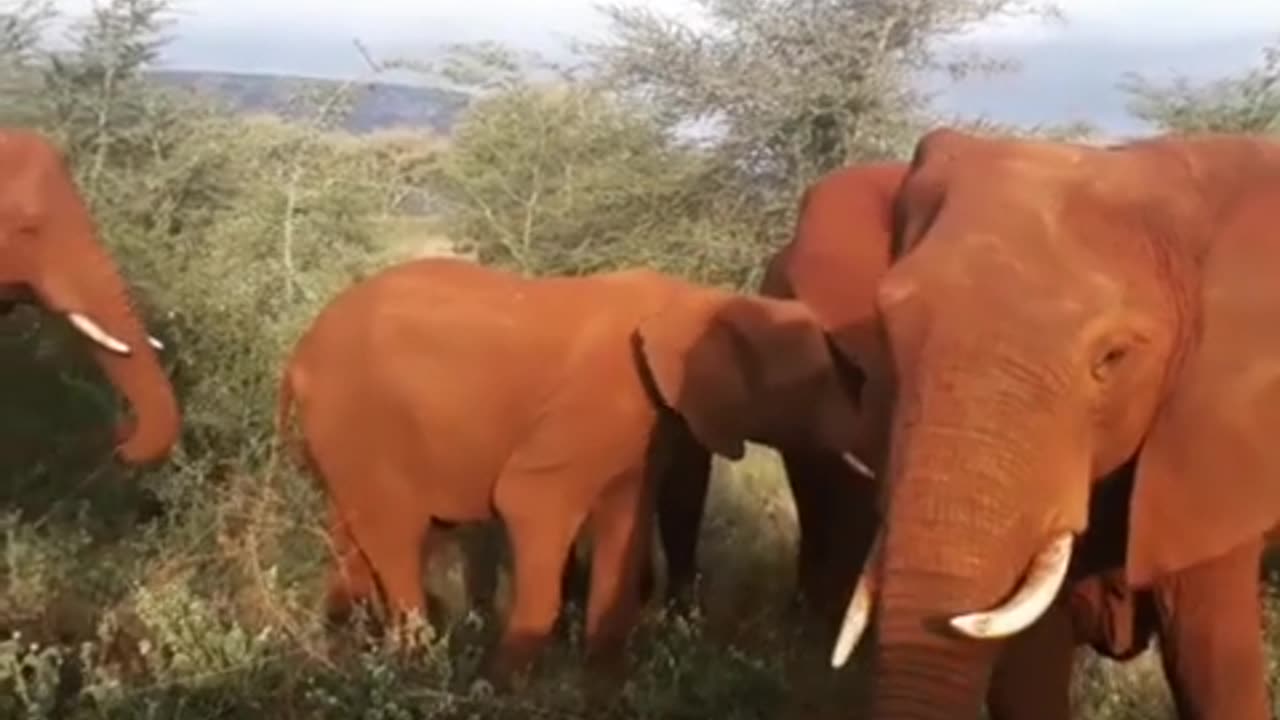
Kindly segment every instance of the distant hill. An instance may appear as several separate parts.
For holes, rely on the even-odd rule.
[[[365,133],[391,127],[429,128],[442,133],[448,132],[467,103],[467,95],[443,89],[394,83],[361,83],[354,87],[356,103],[345,124],[345,129],[354,133]],[[343,83],[338,80],[276,75],[178,70],[155,70],[148,74],[162,84],[190,89],[214,97],[240,112],[267,112],[285,117],[298,117],[296,98],[302,93],[334,91]]]

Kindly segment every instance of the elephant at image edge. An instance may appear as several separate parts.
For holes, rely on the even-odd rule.
[[[433,523],[476,522],[498,514],[506,528],[514,556],[514,599],[490,670],[501,681],[526,668],[545,642],[561,607],[561,576],[572,542],[585,522],[594,534],[586,632],[588,658],[617,669],[623,643],[639,608],[639,580],[655,511],[646,467],[660,412],[677,412],[700,442],[728,458],[742,458],[745,441],[764,436],[836,448],[847,447],[859,421],[855,406],[860,378],[803,305],[698,286],[648,270],[630,270],[579,278],[530,278],[461,260],[428,258],[393,267],[346,289],[324,308],[297,344],[283,374],[277,411],[277,430],[283,434],[292,412],[301,430],[300,457],[324,483],[331,510],[330,525],[339,554],[326,601],[331,617],[339,621],[354,602],[381,599],[397,619],[425,610],[420,568]]]
[[[901,161],[855,165],[834,171],[814,182],[802,196],[793,239],[770,258],[760,287],[761,295],[803,301],[831,333],[838,347],[857,362],[867,378],[862,391],[864,421],[851,453],[874,473],[881,466],[888,423],[886,400],[890,392],[874,303],[876,283],[889,265],[892,225],[891,201],[909,166]],[[797,585],[800,595],[834,633],[878,524],[875,481],[840,454],[778,445],[798,517]],[[698,533],[709,484],[710,456],[705,450],[686,443],[673,461],[672,481],[663,483],[659,492],[659,528],[667,563],[670,595],[686,597],[695,576]]]
[[[1269,717],[1257,576],[1264,537],[1280,520],[1280,455],[1271,436],[1280,425],[1280,285],[1280,235],[1275,230],[1274,205],[1280,201],[1280,144],[1230,134],[1154,138],[1103,148],[1064,143],[982,138],[943,128],[921,138],[899,195],[896,258],[876,293],[896,380],[884,527],[854,593],[833,661],[846,659],[873,609],[877,629],[870,718],[977,718],[985,684],[1003,639],[1044,625],[1071,562],[1074,536],[1084,530],[1091,494],[1132,476],[1121,568],[1126,588],[1150,593],[1164,669],[1181,717],[1202,720],[1260,720]],[[1066,698],[1039,699],[1039,718],[1056,706],[1065,718]]]
[[[154,351],[161,345],[148,335],[140,318],[133,310],[127,285],[98,237],[96,226],[61,154],[48,139],[33,131],[0,128],[0,312],[11,310],[15,303],[35,302],[49,312],[65,317],[75,329],[92,341],[93,357],[115,388],[129,401],[133,415],[116,431],[119,458],[131,464],[149,463],[166,457],[176,440],[182,423],[173,388]]]
[[[887,162],[844,167],[817,180],[803,196],[794,239],[770,258],[760,292],[772,297],[800,298],[831,331],[839,347],[857,359],[867,373],[860,402],[865,424],[853,452],[878,473],[883,466],[892,382],[886,375],[884,350],[874,303],[877,282],[889,264],[893,228],[892,201],[909,167],[907,163]],[[1001,654],[988,694],[988,709],[1002,719],[1007,708],[1031,707],[1036,711],[1026,719],[1042,717],[1043,705],[1021,705],[1039,700],[1058,680],[1038,671],[1047,661],[1070,663],[1074,646],[1088,645],[1105,658],[1128,660],[1146,648],[1153,631],[1149,598],[1126,588],[1116,572],[1115,543],[1123,543],[1123,510],[1129,498],[1122,487],[1094,494],[1089,531],[1076,558],[1069,586],[1061,593],[1054,620],[1037,633],[1016,637]],[[798,580],[800,589],[828,626],[837,625],[878,525],[875,482],[851,467],[838,453],[781,450],[800,525]],[[685,465],[659,495],[659,515],[668,554],[670,573],[674,589],[692,583],[697,530],[707,487],[694,481],[705,476],[706,467]],[[673,507],[684,515],[675,532],[669,532]],[[1046,651],[1045,641],[1063,644]]]

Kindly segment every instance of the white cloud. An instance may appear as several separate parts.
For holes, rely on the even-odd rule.
[[[1067,22],[1065,26],[1022,18],[993,25],[973,33],[976,39],[1018,43],[1040,42],[1057,38],[1086,37],[1093,39],[1104,38],[1123,45],[1167,45],[1208,40],[1269,30],[1280,37],[1280,3],[1273,0],[1221,0],[1217,2],[1206,0],[1057,0]]]
[[[594,9],[600,0],[310,0],[177,0],[182,20],[177,29],[180,35],[230,34],[273,35],[286,45],[297,37],[330,36],[347,42],[355,35],[373,45],[408,46],[490,39],[548,49],[567,37],[589,34],[603,29],[603,17]],[[978,28],[971,36],[973,40],[1020,44],[1065,40],[1075,37],[1099,38],[1127,45],[1161,45],[1196,41],[1270,29],[1280,37],[1280,1],[1267,0],[1058,0],[1068,19],[1066,26],[1029,19],[1008,20]],[[696,12],[690,0],[631,0],[662,12],[690,17]],[[56,4],[72,14],[86,11],[96,0],[58,0]]]
[[[289,26],[401,33],[430,29],[434,23],[454,27],[484,27],[528,33],[592,29],[599,26],[600,15],[593,9],[599,0],[366,0],[360,3],[349,0],[178,0],[178,6],[191,24],[227,26],[272,25],[287,33]],[[1251,30],[1270,24],[1280,34],[1280,3],[1270,0],[1236,0],[1213,2],[1202,0],[1057,0],[1075,28],[1099,31],[1120,31],[1147,36],[1193,36]],[[1034,21],[1018,21],[985,31],[1004,36],[1038,35],[1046,31]],[[689,0],[634,0],[659,11],[683,14],[693,8]],[[56,0],[55,5],[69,12],[84,12],[96,0]]]
[[[1065,113],[1101,114],[1114,124],[1124,120],[1124,99],[1114,92],[1114,82],[1129,70],[1158,74],[1176,71],[1201,78],[1234,71],[1256,62],[1261,44],[1280,38],[1280,0],[1058,0],[1068,22],[1061,24],[1026,18],[981,26],[967,38],[968,42],[1025,62],[1023,73],[986,82],[973,81],[948,88],[944,93],[951,104],[1026,119],[1056,118]],[[358,37],[380,58],[428,58],[444,44],[489,39],[545,52],[556,51],[567,38],[589,36],[605,29],[604,17],[595,10],[597,0],[234,0],[177,0],[180,20],[164,63],[173,67],[343,77],[365,74],[367,69],[351,42]],[[697,13],[690,0],[613,0],[646,5],[658,11],[693,18]],[[59,8],[70,14],[83,14],[96,0],[57,0]]]

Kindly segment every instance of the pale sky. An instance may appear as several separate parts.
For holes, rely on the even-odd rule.
[[[182,15],[164,64],[179,68],[337,76],[361,75],[366,68],[350,42],[356,36],[380,57],[428,57],[443,44],[487,39],[554,52],[567,36],[588,36],[605,28],[591,0],[177,0]],[[1110,123],[1122,112],[1107,95],[1126,70],[1163,75],[1175,70],[1196,77],[1211,77],[1256,63],[1261,47],[1280,37],[1280,0],[1058,0],[1068,19],[1066,25],[1021,22],[977,29],[972,40],[1000,53],[1015,56],[1025,64],[1020,77],[948,90],[948,101],[966,109],[987,109],[994,115],[1058,115],[1088,108]],[[680,14],[693,12],[689,0],[620,0]],[[90,7],[94,0],[56,0],[59,7],[72,14]]]

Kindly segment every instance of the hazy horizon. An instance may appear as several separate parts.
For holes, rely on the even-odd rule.
[[[1088,120],[1111,132],[1135,131],[1139,125],[1125,110],[1126,97],[1115,86],[1127,72],[1136,71],[1154,78],[1166,78],[1176,72],[1201,81],[1257,65],[1262,48],[1280,36],[1280,2],[1234,2],[1230,11],[1195,0],[1061,0],[1066,23],[1047,23],[1026,19],[977,27],[962,44],[1020,61],[1021,72],[945,86],[937,101],[942,110],[1023,123]],[[278,0],[269,4],[238,0],[186,0],[180,3],[174,42],[166,49],[161,66],[172,69],[344,78],[368,76],[368,66],[352,44],[357,37],[378,58],[429,58],[449,43],[492,40],[553,55],[563,51],[566,38],[598,36],[608,29],[593,0],[544,0],[535,5],[521,0],[474,0],[470,2],[387,0],[358,6],[337,0]],[[689,0],[649,0],[641,5],[695,19]],[[57,7],[70,15],[87,10],[92,0],[59,0]]]

